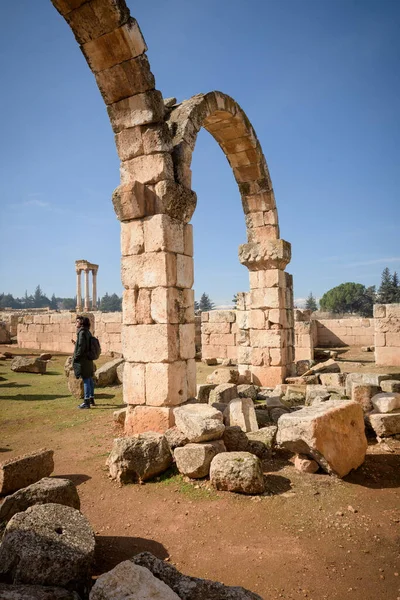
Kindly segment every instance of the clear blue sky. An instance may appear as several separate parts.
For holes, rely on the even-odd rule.
[[[138,19],[149,48],[148,54],[157,85],[165,97],[174,96],[180,100],[216,89],[233,96],[248,114],[261,142],[274,184],[282,238],[291,242],[293,259],[286,270],[293,274],[295,299],[306,297],[311,290],[317,297],[342,282],[353,281],[367,285],[379,284],[383,268],[400,271],[400,2],[393,0],[206,0],[200,3],[188,0],[127,0],[133,16]],[[46,295],[71,296],[75,294],[74,260],[82,258],[99,264],[98,293],[121,293],[120,272],[119,223],[112,208],[111,193],[119,182],[118,160],[104,103],[70,29],[48,0],[15,0],[2,3],[0,123],[0,223],[0,291],[20,296],[40,284]],[[205,290],[217,304],[229,304],[235,292],[248,290],[248,271],[238,263],[237,246],[246,242],[244,219],[237,187],[223,152],[207,132],[200,132],[193,160],[193,187],[198,195],[198,205],[192,221],[195,232],[195,287],[197,299]]]

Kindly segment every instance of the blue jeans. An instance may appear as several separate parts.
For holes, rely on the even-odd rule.
[[[84,400],[89,400],[90,398],[94,398],[94,382],[92,377],[88,378],[83,378],[84,390]]]

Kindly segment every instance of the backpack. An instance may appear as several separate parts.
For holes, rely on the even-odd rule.
[[[90,338],[89,345],[89,349],[87,353],[87,358],[90,360],[97,360],[99,357],[101,353],[101,348],[99,340],[95,336],[91,335]]]

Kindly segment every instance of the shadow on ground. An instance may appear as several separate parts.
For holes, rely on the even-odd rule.
[[[159,559],[164,559],[168,557],[168,553],[165,547],[161,544],[153,540],[136,537],[100,536],[96,536],[96,548],[95,553],[96,567],[95,565],[96,574],[101,574],[112,569],[118,564],[123,561],[128,560],[138,553],[146,551],[150,552]]]
[[[357,469],[344,478],[346,482],[374,489],[395,488],[400,487],[400,455],[390,454],[367,454],[365,458],[365,462]]]
[[[15,395],[2,396],[2,399],[6,400],[21,401],[44,401],[60,399],[65,398],[70,398],[70,395],[49,395],[43,394],[45,395],[37,394],[19,394]]]

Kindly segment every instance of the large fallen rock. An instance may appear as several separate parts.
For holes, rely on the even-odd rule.
[[[237,386],[237,396],[243,398],[251,398],[254,402],[257,398],[257,396],[259,392],[259,387],[252,384],[241,384]]]
[[[314,365],[309,369],[301,374],[304,376],[320,373],[340,373],[340,365],[332,358]]]
[[[214,389],[210,390],[208,402],[211,405],[220,403],[227,404],[234,398],[238,397],[238,390],[236,385],[231,383],[226,383],[224,384],[217,385]]]
[[[263,473],[260,459],[254,455],[248,452],[228,452],[218,454],[213,458],[210,468],[210,480],[212,484],[216,489],[226,491],[237,492],[247,494],[262,494],[265,490],[265,486]]]
[[[0,577],[16,584],[29,584],[67,587],[78,592],[85,592],[89,586],[94,559],[95,537],[89,522],[78,510],[58,504],[33,505],[24,512],[16,514],[7,524],[0,549]]]
[[[377,412],[382,413],[389,413],[396,410],[400,410],[400,393],[395,393],[384,392],[374,395],[371,399],[372,405]]]
[[[213,390],[216,386],[216,384],[198,384],[197,387],[197,398],[199,403],[206,403],[206,405],[209,401],[209,397],[211,390]]]
[[[400,379],[400,374],[373,373],[348,373],[346,379],[346,395],[350,398],[352,394],[352,387],[354,383],[361,384],[365,384],[374,385],[380,387],[382,382],[386,380]]]
[[[35,452],[11,459],[0,464],[0,494],[5,495],[10,494],[22,488],[24,488],[38,481],[44,477],[48,477],[54,469],[53,450],[42,449]]]
[[[281,415],[278,424],[277,443],[295,453],[310,456],[326,471],[340,477],[347,475],[352,469],[356,469],[364,462],[367,445],[362,407],[353,401],[343,401],[329,400],[329,401],[286,414]]]
[[[258,447],[255,444],[259,445],[260,449],[260,454],[262,455],[271,450],[275,443],[278,426],[274,425],[261,428],[257,431],[253,431],[246,433],[246,436],[249,441],[252,448],[254,450]],[[253,452],[258,455],[259,455],[259,452]]]
[[[138,565],[133,562],[128,560],[120,563],[112,570],[98,577],[89,595],[89,600],[120,600],[127,599],[154,600],[180,600],[180,598],[170,587],[159,578],[155,577],[148,568]]]
[[[388,413],[380,413],[373,411],[368,415],[367,419],[378,437],[388,437],[400,434],[400,410]]]
[[[217,440],[206,443],[190,443],[182,447],[175,448],[174,453],[175,462],[179,472],[193,479],[202,478],[208,476],[212,459],[220,452],[226,452],[226,448],[222,440]]]
[[[39,481],[22,489],[6,497],[0,507],[0,522],[8,522],[16,513],[24,511],[31,506],[38,504],[55,503],[71,507],[80,510],[80,500],[75,486],[70,480],[66,479],[51,478],[45,477]]]
[[[207,377],[207,382],[211,384],[218,384],[216,385],[227,383],[238,383],[239,379],[239,373],[237,369],[233,368],[222,367],[217,369]]]
[[[237,398],[230,401],[223,414],[225,426],[238,426],[245,432],[254,431],[258,431],[258,424],[253,402],[250,398]]]
[[[119,382],[117,374],[117,370],[120,365],[124,363],[124,358],[118,358],[113,360],[106,363],[96,370],[94,378],[96,387],[105,387],[110,386]]]
[[[173,590],[181,600],[263,600],[260,596],[242,587],[236,586],[226,586],[221,583],[209,580],[186,576],[180,573],[174,566],[163,561],[155,557],[149,552],[144,552],[137,555],[133,558],[133,562],[150,570],[157,578],[161,580]]]
[[[174,409],[175,423],[178,428],[190,442],[199,442],[212,440],[221,438],[223,434],[225,427],[223,423],[223,417],[220,411],[208,405],[202,404],[188,404]]]
[[[46,373],[47,362],[39,359],[38,357],[34,357],[16,356],[12,361],[10,367],[12,371],[17,372],[33,373],[42,374]]]
[[[109,468],[111,478],[116,480],[119,483],[128,483],[132,482],[145,481],[165,471],[172,463],[172,458],[168,444],[165,436],[159,433],[151,432],[146,432],[130,437],[114,439],[112,449],[106,463]]]
[[[327,386],[320,384],[314,385],[307,385],[306,390],[305,405],[308,406],[314,405],[313,404],[314,399],[318,397],[321,401],[325,401],[329,400],[330,396]]]
[[[84,398],[84,387],[82,378],[77,379],[72,369],[68,374],[67,383],[68,389],[71,395],[78,399]]]
[[[51,586],[21,585],[16,585],[0,583],[0,596],[1,600],[79,600],[79,596],[75,592],[67,590],[63,588]]]
[[[246,435],[239,426],[226,426],[223,436],[223,441],[228,452],[239,451],[239,452],[248,451],[249,441]]]

